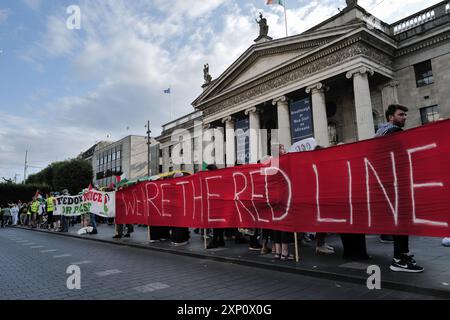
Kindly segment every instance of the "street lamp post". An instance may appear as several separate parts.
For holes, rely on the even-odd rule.
[[[147,137],[148,155],[148,176],[149,178],[151,174],[150,165],[150,143],[151,145],[150,138],[151,131],[150,128],[150,121],[148,121],[147,126]]]
[[[147,137],[148,155],[148,177],[150,177],[151,170],[150,169],[150,136],[151,132],[150,127],[150,122],[149,120],[146,126],[147,130]],[[149,243],[151,239],[150,222],[148,220],[148,239]]]

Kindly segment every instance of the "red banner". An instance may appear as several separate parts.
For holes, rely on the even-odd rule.
[[[265,164],[247,165],[200,173],[187,177],[143,183],[116,192],[116,223],[134,223],[151,225],[197,227],[203,228],[232,227],[264,228],[288,231],[381,234],[404,234],[430,236],[450,236],[450,119],[388,136],[309,152],[293,153],[282,156],[277,167]]]

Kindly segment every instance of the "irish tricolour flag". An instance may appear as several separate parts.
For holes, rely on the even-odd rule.
[[[269,5],[277,4],[283,6],[284,6],[284,1],[282,0],[266,0],[266,4]]]

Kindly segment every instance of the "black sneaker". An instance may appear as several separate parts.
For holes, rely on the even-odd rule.
[[[406,260],[410,263],[414,265],[417,265],[417,261],[416,263],[415,259],[413,259],[414,255],[407,253],[404,254]]]
[[[381,243],[393,243],[393,237],[390,235],[380,235],[380,238],[379,239]]]
[[[124,236],[124,238],[130,238],[130,233],[126,233]]]
[[[390,270],[397,272],[420,273],[423,272],[425,268],[413,264],[406,259],[396,259],[394,258],[391,265],[390,266]]]
[[[217,246],[219,245],[215,242],[214,241],[210,242],[207,246],[206,249],[211,249],[219,247]]]
[[[117,234],[118,235],[116,235],[111,238],[115,239],[119,239],[123,237],[122,236]]]

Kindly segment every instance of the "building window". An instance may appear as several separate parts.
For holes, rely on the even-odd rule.
[[[162,173],[163,171],[163,166],[161,165],[159,165],[159,173]]]
[[[173,167],[169,167],[169,172],[172,172],[173,171]]]
[[[185,170],[185,164],[181,164],[180,166],[180,170],[183,171]]]
[[[377,132],[380,126],[381,125],[382,125],[384,121],[383,116],[380,115],[377,111],[373,110],[372,112],[374,124],[374,131]]]
[[[439,117],[438,106],[436,105],[423,108],[420,109],[420,111],[422,124],[425,124],[439,120]]]
[[[163,154],[162,149],[159,149],[159,157],[162,158],[163,156]]]
[[[194,173],[195,173],[199,172],[199,164],[194,164]]]
[[[328,124],[328,132],[329,140],[331,145],[336,145],[338,141],[337,126],[337,125],[335,122],[331,121]]]
[[[433,83],[433,75],[431,63],[431,60],[428,60],[415,65],[414,66],[417,87],[420,87],[428,85]]]
[[[172,146],[169,146],[168,150],[169,148],[169,158],[172,157]]]

